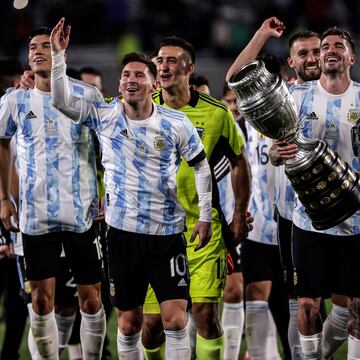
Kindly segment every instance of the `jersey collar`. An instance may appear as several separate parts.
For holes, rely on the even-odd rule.
[[[191,95],[190,100],[187,105],[191,106],[191,107],[195,108],[198,102],[199,98],[199,92],[195,90],[191,87],[190,86],[190,91]],[[159,97],[160,105],[162,105],[165,103],[163,98],[162,93],[162,88],[159,94]]]

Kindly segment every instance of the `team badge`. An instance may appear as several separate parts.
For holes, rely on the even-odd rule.
[[[56,120],[49,118],[46,123],[45,127],[45,131],[47,136],[58,136],[58,129]]]
[[[155,150],[160,151],[166,149],[167,145],[166,138],[163,136],[156,136],[154,142],[154,146]]]
[[[358,109],[349,109],[348,113],[347,114],[347,119],[349,123],[355,125],[360,118],[360,110]]]
[[[257,132],[258,136],[259,141],[260,140],[264,140],[265,138],[265,136],[259,132]]]

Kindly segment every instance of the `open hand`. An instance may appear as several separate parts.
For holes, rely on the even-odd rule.
[[[27,89],[32,89],[35,87],[34,72],[30,70],[25,70],[21,76],[20,81],[16,87],[16,88]]]
[[[1,219],[6,230],[15,232],[19,232],[19,222],[16,208],[12,201],[8,200],[9,199],[5,199],[1,201]]]
[[[65,28],[64,26],[65,20],[64,16],[53,29],[50,36],[50,40],[52,51],[57,52],[59,52],[66,49],[68,46],[70,35],[71,30],[71,26],[69,25],[68,24]]]
[[[252,222],[254,221],[254,220],[250,213],[246,211],[246,215],[238,213],[234,213],[233,220],[230,225],[230,228],[233,234],[233,245],[236,246],[247,238],[248,234],[253,228]]]
[[[11,243],[8,245],[0,245],[0,260],[6,257],[8,258],[9,257],[14,255],[14,251],[13,244]]]
[[[199,238],[199,241],[197,245],[193,251],[197,251],[206,246],[206,245],[209,241],[211,237],[212,233],[211,223],[200,221],[199,220],[196,224],[191,237],[190,240],[191,244],[194,241],[198,234]]]

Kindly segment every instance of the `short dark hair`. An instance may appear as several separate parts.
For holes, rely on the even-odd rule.
[[[165,46],[176,46],[181,48],[187,52],[193,64],[195,64],[196,54],[195,55],[195,50],[192,44],[186,40],[180,37],[174,36],[169,36],[162,40],[159,48],[161,48]]]
[[[85,66],[87,67],[82,67],[80,70],[80,74],[85,73],[94,75],[102,77],[102,73],[97,69],[93,67],[89,66]]]
[[[202,74],[192,73],[190,76],[189,83],[190,85],[194,85],[198,87],[204,85],[205,85],[209,86],[209,82],[207,78],[203,75]]]
[[[286,64],[282,59],[277,56],[270,54],[263,54],[257,58],[263,61],[267,70],[271,73],[280,74],[281,70],[281,69],[284,65],[286,68]]]
[[[155,79],[157,75],[157,71],[156,66],[147,55],[141,54],[133,52],[133,53],[126,54],[123,58],[122,63],[122,64],[123,69],[128,63],[133,62],[139,62],[145,64],[149,69],[152,75],[153,75]]]
[[[333,26],[324,31],[321,37],[321,44],[325,37],[332,35],[338,35],[345,39],[350,47],[353,54],[355,54],[355,44],[350,32],[342,28],[335,26]]]
[[[225,81],[223,85],[222,93],[222,97],[224,97],[227,93],[228,92],[233,89],[229,89],[231,88],[229,87],[227,82]]]
[[[51,34],[52,29],[48,27],[40,27],[35,29],[30,33],[29,37],[29,41],[31,41],[35,36],[42,35],[46,35],[50,36]]]
[[[291,36],[288,43],[289,48],[289,52],[290,51],[295,41],[299,39],[300,38],[308,38],[315,37],[319,39],[320,41],[320,35],[317,33],[313,31],[307,30],[303,30],[305,31],[301,31],[297,32]]]

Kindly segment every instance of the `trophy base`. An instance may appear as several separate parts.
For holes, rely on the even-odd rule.
[[[343,162],[335,152],[323,140],[318,140],[312,151],[302,151],[303,156],[285,164],[285,172],[291,182],[293,187],[311,220],[313,227],[317,230],[325,230],[335,226],[344,221],[360,209],[360,175],[354,172],[347,163]]]

